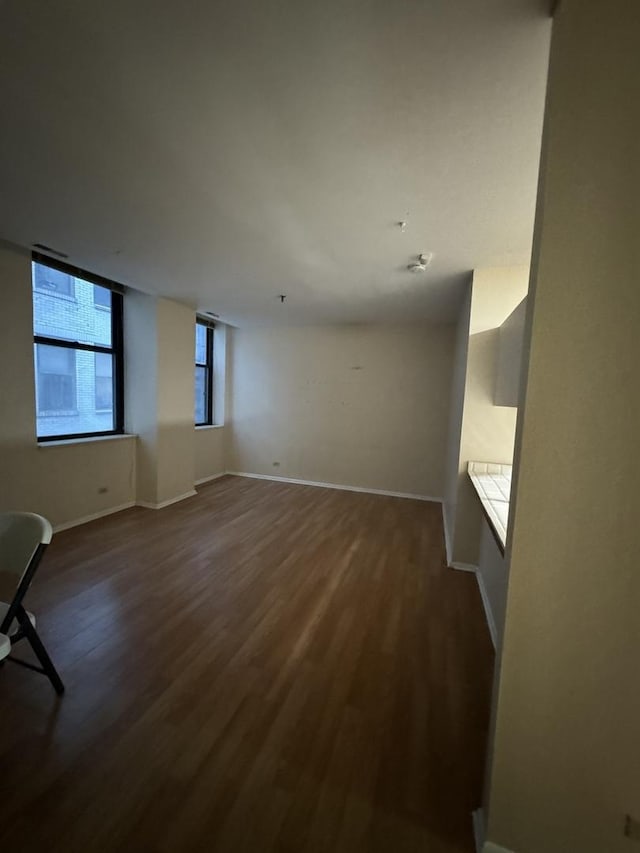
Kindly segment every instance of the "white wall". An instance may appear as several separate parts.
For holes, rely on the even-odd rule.
[[[193,492],[195,477],[194,386],[195,328],[196,317],[193,309],[171,300],[159,299],[157,307],[158,364],[157,455],[158,487],[157,502],[162,503]]]
[[[545,134],[545,154],[539,199],[528,322],[530,341],[525,402],[519,420],[511,527],[510,572],[490,800],[489,838],[507,848],[528,853],[630,853],[635,845],[623,835],[625,813],[640,819],[640,678],[640,571],[639,482],[640,395],[638,386],[640,295],[640,206],[640,98],[639,6],[636,0],[563,0],[554,25]]]
[[[225,472],[226,468],[224,427],[210,426],[195,428],[195,479],[196,485]]]
[[[124,317],[125,345],[125,417],[127,430],[137,435],[137,501],[153,507],[193,492],[195,476],[194,387],[195,311],[175,301],[153,297],[130,289],[125,296]]]
[[[499,346],[496,385],[494,397],[495,406],[504,406],[517,407],[520,395],[522,374],[522,354],[526,313],[526,297],[507,318],[499,328]]]
[[[467,475],[468,461],[484,461],[512,464],[517,411],[513,409],[494,405],[494,398],[498,361],[499,327],[527,294],[530,268],[523,266],[474,270],[471,286],[470,307],[464,306],[460,318],[458,345],[456,349],[455,383],[458,399],[462,385],[461,375],[464,369],[464,393],[461,422],[459,405],[451,414],[447,481],[446,516],[450,547],[451,562],[478,565],[482,512],[478,497]],[[469,334],[466,349],[463,338],[465,326]],[[459,439],[456,460],[456,435]]]
[[[158,359],[157,355],[156,298],[133,290],[127,293],[124,302],[124,319],[125,407],[125,430],[137,437],[135,450],[137,462],[136,469],[135,500],[153,504],[157,503],[157,396],[158,392],[157,371]]]
[[[444,493],[444,460],[446,448],[454,334],[453,326],[343,326],[234,330],[230,376],[233,426],[229,450],[228,468],[232,470],[439,497]]]
[[[446,464],[446,476],[444,508],[444,521],[447,544],[447,560],[453,560],[453,535],[457,510],[460,461],[460,449],[467,369],[471,312],[472,284],[470,280],[459,314],[456,331],[452,380]]]
[[[482,587],[485,607],[488,611],[487,618],[494,643],[498,648],[501,644],[504,628],[508,576],[505,558],[497,543],[487,520],[483,518],[481,524],[481,531],[478,566],[479,582]]]

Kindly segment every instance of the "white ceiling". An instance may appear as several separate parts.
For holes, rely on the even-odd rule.
[[[529,262],[550,33],[547,0],[110,0],[0,0],[0,237],[26,246],[38,241],[67,253],[74,264],[146,291],[185,300],[234,324],[443,320],[454,318],[469,269]],[[435,253],[428,273],[413,276],[405,267],[422,250]],[[404,218],[409,222],[403,234],[395,223]]]

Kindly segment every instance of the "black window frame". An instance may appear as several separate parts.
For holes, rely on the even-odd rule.
[[[200,318],[196,318],[196,326],[200,325],[204,327],[206,331],[206,362],[201,362],[195,361],[195,367],[205,368],[205,406],[206,418],[204,421],[195,423],[196,427],[213,425],[213,343],[214,325],[207,321]]]
[[[87,432],[70,433],[41,436],[37,436],[37,417],[36,421],[36,435],[38,443],[98,437],[124,434],[124,347],[123,324],[123,286],[101,276],[59,261],[37,252],[32,252],[32,262],[49,267],[91,284],[106,288],[111,291],[111,346],[90,344],[34,334],[34,343],[81,351],[107,354],[113,357],[113,429]]]

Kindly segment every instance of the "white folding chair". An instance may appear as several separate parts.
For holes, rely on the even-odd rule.
[[[58,695],[64,693],[64,686],[35,628],[35,616],[23,608],[23,601],[44,552],[52,537],[51,524],[43,517],[32,513],[20,512],[0,512],[0,591],[9,601],[0,601],[0,657],[47,675]],[[40,663],[39,667],[8,655],[15,643],[27,639]]]

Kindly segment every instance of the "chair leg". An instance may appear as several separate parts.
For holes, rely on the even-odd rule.
[[[23,634],[30,644],[41,665],[44,672],[48,677],[57,694],[61,695],[65,689],[62,681],[37,632],[33,626],[22,605],[18,610],[17,617],[20,624]]]

